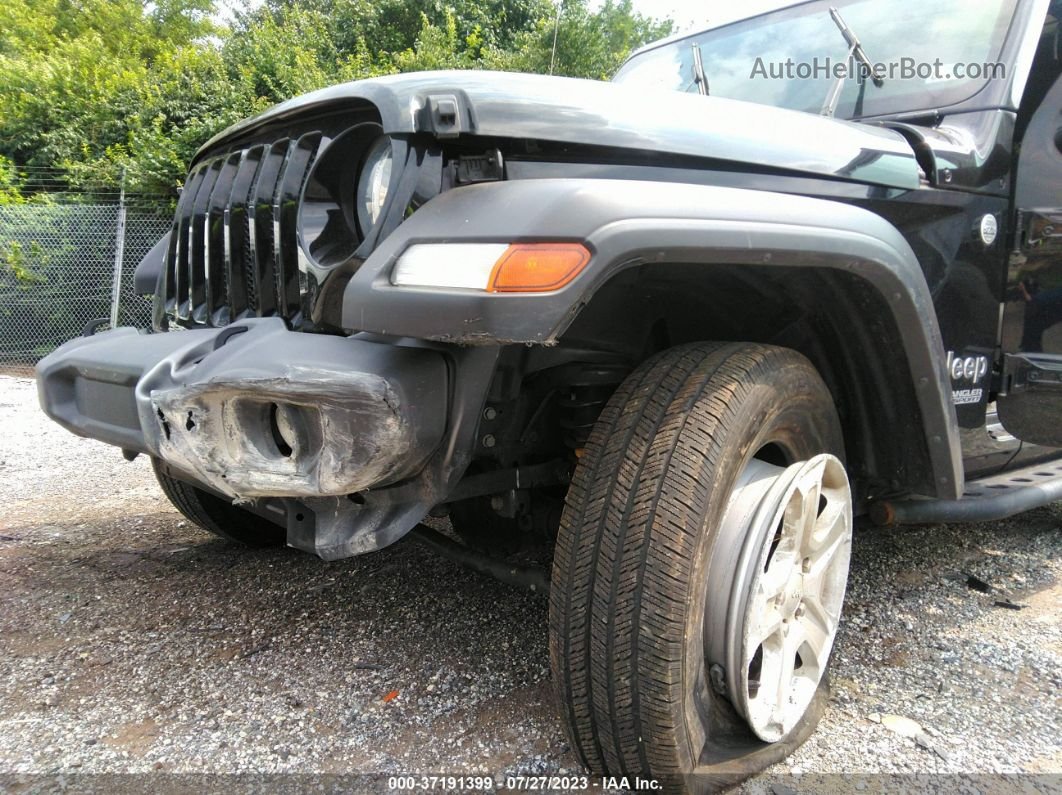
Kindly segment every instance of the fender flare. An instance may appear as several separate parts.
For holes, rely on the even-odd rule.
[[[352,277],[343,295],[342,324],[345,329],[468,345],[553,344],[604,284],[623,270],[651,263],[835,269],[860,278],[881,296],[898,329],[923,424],[936,497],[958,498],[963,488],[962,456],[942,340],[930,291],[915,254],[895,226],[868,210],[833,201],[746,189],[623,180],[549,179],[490,183],[451,190],[430,201],[388,237]],[[396,287],[389,282],[392,268],[404,249],[416,243],[518,242],[536,240],[584,242],[593,254],[590,264],[571,283],[554,293],[526,295],[489,293],[468,290]]]

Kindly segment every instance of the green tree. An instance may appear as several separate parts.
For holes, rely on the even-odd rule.
[[[0,206],[25,203],[19,182],[18,175],[13,163],[7,158],[0,156]]]
[[[213,0],[9,0],[0,6],[0,156],[14,164],[0,186],[7,196],[19,185],[19,169],[46,169],[74,189],[114,188],[122,179],[128,190],[174,194],[196,149],[216,132],[281,100],[333,83],[401,71],[453,68],[493,68],[607,79],[632,48],[669,32],[671,26],[634,13],[630,0],[609,0],[593,11],[586,0],[561,0],[560,15],[551,0],[268,0],[255,10],[238,14],[229,31],[216,25]]]
[[[250,20],[293,7],[311,9],[319,12],[333,24],[333,39],[340,50],[349,52],[357,48],[359,39],[372,55],[384,54],[391,55],[415,49],[424,31],[424,19],[431,27],[445,29],[451,23],[457,36],[459,49],[466,49],[470,38],[481,41],[484,46],[504,48],[510,47],[522,32],[533,29],[540,20],[550,16],[554,10],[551,0],[386,0],[269,0],[259,12],[251,15]]]
[[[634,12],[631,0],[606,0],[597,11],[592,11],[585,0],[561,0],[558,15],[539,20],[534,29],[524,32],[509,49],[495,50],[485,59],[490,68],[514,71],[544,73],[594,79],[608,79],[622,63],[633,49],[673,32],[673,23],[669,20],[661,21],[648,18]]]
[[[63,168],[71,186],[84,186],[83,180],[96,177],[109,186],[116,184],[120,170],[100,168],[128,146],[142,116],[145,95],[150,93],[156,76],[155,65],[183,46],[209,47],[204,38],[217,31],[208,17],[213,5],[207,0],[167,0],[147,6],[136,0],[11,0],[0,9],[0,136],[0,152],[21,167]]]

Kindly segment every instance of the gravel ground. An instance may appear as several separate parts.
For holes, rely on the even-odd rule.
[[[549,679],[544,600],[469,572],[408,541],[371,555],[330,564],[297,552],[243,550],[221,543],[184,521],[163,498],[143,457],[127,464],[113,448],[69,435],[38,412],[32,380],[0,375],[0,762],[0,774],[167,773],[448,773],[493,775],[578,771],[554,708]],[[943,526],[857,533],[846,614],[836,646],[832,702],[814,738],[771,774],[810,786],[816,774],[1062,773],[1062,505],[990,525]],[[965,573],[974,574],[997,589],[985,594],[967,588]],[[779,790],[762,778],[743,787],[750,792]],[[993,606],[1003,595],[1026,607],[1020,611]]]

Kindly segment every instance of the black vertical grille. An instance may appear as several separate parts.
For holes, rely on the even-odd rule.
[[[305,279],[300,270],[297,231],[298,200],[322,138],[318,131],[295,138],[287,138],[204,159],[190,173],[178,203],[164,275],[162,295],[165,313],[171,324],[221,326],[246,317],[280,316],[292,322],[301,311]]]

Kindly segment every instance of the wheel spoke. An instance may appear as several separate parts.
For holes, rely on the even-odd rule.
[[[849,522],[844,504],[833,500],[828,500],[827,506],[817,521],[814,531],[809,535],[803,551],[806,557],[810,557],[813,562],[825,555],[829,558],[836,550],[836,543],[840,540],[844,540],[848,535]]]
[[[848,524],[847,520],[846,503],[835,494],[833,489],[821,489],[818,495],[826,498],[826,504],[821,515],[817,515],[803,540],[801,552],[804,556],[814,558],[819,551],[830,546],[833,540],[839,535],[844,535]]]
[[[803,603],[804,613],[797,621],[803,649],[801,653],[803,665],[813,665],[816,675],[823,670],[832,644],[832,638],[836,625],[836,619],[828,614],[818,599],[809,597]]]
[[[758,579],[757,592],[765,601],[769,605],[771,601],[780,596],[783,592],[792,572],[792,561],[788,559],[782,559],[776,555],[770,562],[766,571]]]
[[[802,629],[799,623],[790,622],[787,626],[789,631],[785,633],[779,657],[779,661],[774,688],[775,698],[773,716],[774,720],[779,723],[784,723],[786,708],[789,702],[795,670],[796,656],[801,647],[804,638]]]
[[[808,493],[816,490],[803,488],[799,484],[790,499],[790,503],[785,508],[781,530],[781,538],[775,553],[775,558],[785,558],[791,561],[796,559],[807,542],[816,516],[817,494]]]
[[[783,675],[785,647],[783,631],[780,629],[764,640],[760,647],[761,651],[760,666],[757,681],[749,681],[750,697],[754,693],[757,711],[760,715],[769,718],[777,712],[779,705],[777,701],[779,677]]]
[[[829,524],[821,531],[819,543],[807,553],[804,583],[805,594],[817,597],[821,596],[825,584],[826,576],[842,551],[850,545],[850,538],[847,519],[843,507],[823,514]]]
[[[773,636],[780,632],[783,626],[783,615],[776,602],[772,599],[767,602],[756,615],[755,619],[749,622],[746,661],[746,665],[751,662],[751,658],[755,653],[757,648],[765,643]]]
[[[810,556],[809,575],[820,575],[831,565],[840,549],[846,545],[849,540],[844,530],[844,523],[842,519],[838,523],[838,529],[836,533],[831,531],[832,536],[827,543],[813,551]]]
[[[816,478],[809,488],[802,490],[803,503],[802,510],[801,536],[796,540],[795,548],[798,552],[804,549],[813,542],[819,516],[819,504],[822,493],[821,479]]]

